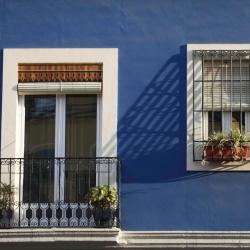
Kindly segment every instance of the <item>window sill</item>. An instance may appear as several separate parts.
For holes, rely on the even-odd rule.
[[[35,228],[21,228],[17,229],[0,229],[0,243],[12,243],[17,242],[21,243],[28,242],[75,242],[73,241],[80,242],[100,242],[112,244],[110,243],[116,243],[118,235],[119,235],[120,229],[116,228],[56,228],[39,228],[41,229]]]
[[[193,164],[187,167],[187,170],[190,171],[250,171],[250,158],[246,158],[248,159],[244,161],[227,161],[222,162],[210,161],[199,161],[193,162]]]

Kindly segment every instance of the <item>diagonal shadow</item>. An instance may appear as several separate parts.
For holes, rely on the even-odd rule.
[[[186,170],[186,80],[186,46],[181,46],[179,54],[174,55],[166,61],[134,103],[119,121],[118,128],[118,149],[119,155],[123,162],[122,173],[122,182],[166,182],[181,181],[193,178],[200,178],[204,175],[209,175],[214,173],[188,172]]]
[[[213,174],[213,172],[206,173],[186,172],[186,75],[186,46],[181,46],[179,53],[170,57],[155,75],[137,99],[118,122],[118,151],[123,163],[122,172],[122,182],[170,182],[181,181],[193,178],[200,178],[203,176]],[[108,151],[113,152],[115,136],[106,144],[106,152],[104,149],[104,155],[110,155]],[[0,85],[2,89],[2,74],[3,50],[0,50]],[[1,103],[2,96],[0,96]]]

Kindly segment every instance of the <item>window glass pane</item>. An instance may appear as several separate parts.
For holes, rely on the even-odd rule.
[[[65,153],[66,157],[96,157],[96,119],[97,99],[97,95],[66,95],[66,138]],[[79,202],[84,200],[84,196],[88,191],[90,187],[95,185],[95,163],[88,160],[75,161],[67,161],[65,168],[65,200],[68,202]]]
[[[232,112],[232,129],[241,129],[242,132],[246,131],[245,130],[245,111],[244,113],[243,111],[241,116],[241,112]],[[242,117],[242,121],[241,123],[241,119]]]
[[[214,112],[210,111],[209,113],[208,111],[208,130],[209,134],[213,133],[214,132],[221,132],[222,130],[222,113],[220,112],[216,112],[218,111]]]
[[[53,160],[55,149],[55,103],[56,101],[55,96],[25,96],[25,136],[24,157],[28,160],[25,160],[24,165],[24,202],[49,202],[53,201],[54,187],[54,167]],[[42,158],[44,159],[38,160],[33,158]],[[46,159],[43,158],[52,158],[52,159]]]

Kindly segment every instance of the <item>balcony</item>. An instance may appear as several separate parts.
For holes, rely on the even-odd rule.
[[[104,157],[100,158],[15,158],[0,158],[0,178],[1,182],[0,197],[0,228],[47,228],[58,227],[62,228],[73,227],[89,228],[100,227],[119,227],[119,206],[120,202],[119,189],[120,159],[111,157]],[[103,195],[109,196],[107,200],[103,200]],[[110,198],[113,203],[110,203]],[[95,197],[92,196],[94,192]]]

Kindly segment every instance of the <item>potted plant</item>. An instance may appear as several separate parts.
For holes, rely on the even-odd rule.
[[[11,207],[13,207],[14,203],[14,187],[10,185],[5,183],[1,183],[0,198],[0,217],[1,219],[4,215],[9,219],[12,217],[13,213]]]
[[[117,204],[118,196],[116,188],[108,186],[109,185],[102,185],[102,186],[90,188],[92,189],[89,192],[86,197],[93,208],[92,209],[93,216],[95,221],[96,227],[111,227],[113,226],[115,209]]]
[[[217,132],[213,132],[209,137],[207,142],[204,148],[204,154],[205,158],[207,161],[216,160],[221,160],[222,158],[222,142],[225,137],[226,136],[222,133]]]
[[[248,142],[247,138],[245,134],[241,133],[239,129],[235,129],[233,130],[227,134],[219,133],[214,132],[210,137],[209,135],[208,141],[204,148],[204,152],[205,160],[210,161],[214,160],[217,161],[229,161],[246,160],[248,153],[249,149]]]
[[[248,144],[248,140],[245,134],[241,133],[239,129],[233,129],[229,134],[229,141],[231,141],[232,146],[234,150],[233,159],[236,160],[246,160],[246,159],[248,155],[249,148]]]

